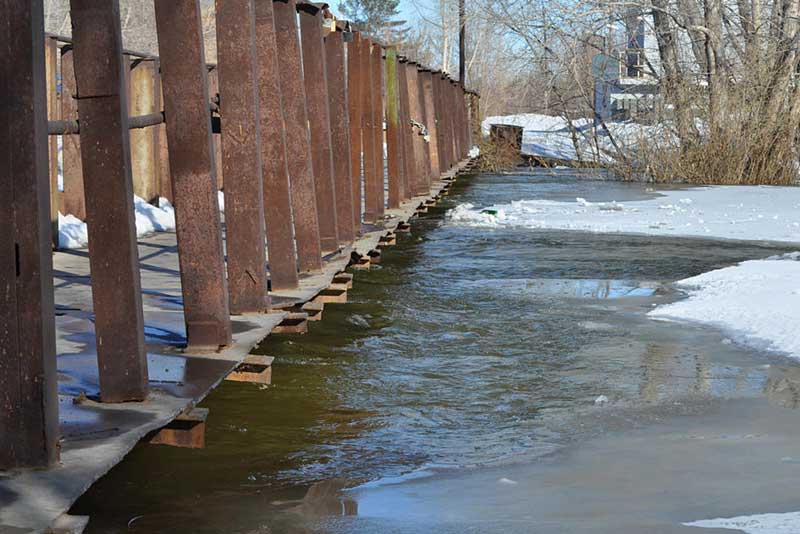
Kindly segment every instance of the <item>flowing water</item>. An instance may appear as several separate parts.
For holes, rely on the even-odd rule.
[[[705,327],[653,321],[644,315],[655,305],[682,297],[668,286],[674,281],[744,260],[777,254],[794,248],[768,244],[555,231],[473,228],[447,223],[444,210],[466,201],[481,207],[521,199],[618,201],[649,198],[653,193],[639,184],[590,181],[567,171],[543,171],[516,175],[482,175],[461,180],[441,206],[416,223],[410,236],[401,236],[377,269],[358,273],[347,305],[326,305],[323,322],[312,323],[308,336],[269,337],[258,351],[275,357],[272,386],[225,383],[202,404],[210,409],[205,450],[190,450],[140,445],[78,502],[71,513],[92,515],[89,532],[301,532],[310,527],[307,518],[327,511],[355,513],[355,504],[324,501],[311,515],[291,512],[313,482],[328,481],[314,490],[321,493],[343,486],[374,487],[437,474],[530,462],[573,444],[620,429],[644,427],[672,412],[701,411],[710,403],[778,396],[781,402],[797,405],[797,396],[773,385],[798,374],[798,366],[786,359],[735,346],[724,333]],[[597,417],[598,409],[619,417]]]

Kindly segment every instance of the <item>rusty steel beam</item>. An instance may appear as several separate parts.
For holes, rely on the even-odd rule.
[[[304,84],[310,136],[312,164],[314,176],[321,249],[326,252],[337,250],[339,242],[337,223],[337,203],[334,184],[329,100],[323,32],[323,13],[319,5],[301,1],[297,5],[300,26]]]
[[[402,138],[400,130],[400,103],[398,83],[398,68],[396,51],[394,47],[390,47],[385,50],[386,58],[385,64],[386,68],[385,86],[386,90],[386,119],[387,129],[386,134],[388,177],[388,208],[398,208],[405,195],[403,173],[402,148]]]
[[[156,128],[150,127],[145,129],[138,129],[130,131],[132,174],[135,194],[149,202],[158,196],[156,184]],[[156,68],[154,60],[142,60],[133,63],[130,75],[130,97],[129,110],[130,116],[137,116],[153,114],[161,115],[161,109],[156,107]],[[158,124],[164,120],[162,115],[161,120]]]
[[[413,129],[410,122],[409,107],[409,96],[407,75],[408,69],[407,60],[402,57],[398,64],[398,77],[400,100],[400,108],[401,114],[399,124],[399,132],[402,143],[403,185],[404,195],[403,200],[409,199],[414,195],[412,182],[415,170]]]
[[[440,174],[445,172],[448,168],[446,155],[444,151],[444,120],[443,116],[444,112],[441,90],[441,72],[437,71],[433,73],[431,80],[433,98],[435,113],[436,134],[431,141],[436,144],[436,149],[438,157],[438,168],[436,172]]]
[[[352,39],[347,46],[347,80],[350,141],[351,180],[353,215],[353,224],[356,235],[361,233],[362,205],[361,187],[362,179],[362,134],[363,112],[362,83],[361,56],[362,48],[360,32],[353,32]]]
[[[198,0],[155,0],[155,10],[160,56],[172,186],[175,205],[176,226],[184,312],[188,344],[193,347],[214,349],[229,344],[231,339],[227,281],[225,275],[222,236],[216,182],[216,170],[208,107],[209,93],[203,43],[203,31]]]
[[[362,203],[364,210],[363,220],[368,223],[376,222],[376,215],[372,201],[376,195],[375,190],[377,186],[376,166],[377,148],[375,144],[375,121],[374,90],[372,62],[372,42],[362,37],[360,44],[361,48],[360,53],[361,86],[360,90],[362,98],[362,129],[363,173],[363,194]]]
[[[297,24],[296,4],[294,0],[274,0],[273,9],[278,60],[286,139],[287,162],[291,186],[293,216],[299,267],[300,271],[312,271],[322,268],[319,221],[317,214],[315,186],[309,142],[308,119],[302,69],[302,63]]]
[[[419,95],[420,111],[420,121],[430,133],[428,101],[426,95],[426,90],[424,80],[426,69],[421,66],[417,66],[417,79]],[[432,180],[431,153],[429,135],[423,139],[423,162],[422,171],[424,176],[425,194],[430,190]]]
[[[338,227],[337,232],[340,243],[347,244],[353,241],[355,236],[351,179],[350,126],[348,108],[348,95],[346,83],[346,75],[344,33],[340,31],[335,31],[328,34],[325,40],[326,64],[327,69],[331,135],[334,170],[335,194],[337,211],[336,218]]]
[[[431,180],[438,180],[440,166],[439,159],[437,139],[437,112],[435,104],[433,85],[433,74],[429,69],[422,72],[422,78],[425,101],[427,125],[429,136],[429,142],[428,142],[430,161],[430,172]]]
[[[100,384],[100,394],[102,402],[144,401],[148,391],[148,380],[134,207],[130,157],[130,140],[127,125],[128,100],[118,2],[99,3],[95,0],[71,0],[70,9],[73,31],[75,76],[77,81],[78,111],[82,126],[81,149],[88,231],[94,323]]]
[[[222,163],[225,180],[225,212],[227,267],[230,313],[237,314],[265,312],[268,308],[264,210],[260,123],[258,100],[258,79],[256,67],[255,14],[254,0],[216,0],[216,26],[222,133]]]
[[[275,34],[272,0],[256,0],[255,9],[257,71],[259,88],[258,92],[261,130],[261,155],[263,186],[263,200],[267,242],[269,275],[272,290],[292,289],[298,287],[297,255],[295,250],[294,231],[292,224],[291,196],[286,151],[286,143]]]
[[[372,84],[373,125],[374,147],[375,181],[373,189],[374,196],[370,198],[367,194],[365,200],[368,212],[371,204],[375,220],[383,219],[385,204],[385,182],[386,176],[384,162],[384,119],[383,76],[384,69],[383,64],[383,49],[381,45],[373,42],[371,54]]]
[[[424,166],[425,152],[424,141],[417,127],[414,127],[412,137],[412,148],[414,164],[411,182],[411,188],[413,196],[419,196],[424,194],[428,191],[426,183]],[[419,85],[417,71],[417,64],[408,61],[406,70],[407,89],[409,97],[409,119],[421,124],[424,119],[421,108]]]
[[[0,5],[0,118],[0,222],[0,319],[0,471],[21,468],[45,467],[57,464],[59,430],[50,219],[45,59],[42,38],[44,30],[42,0],[1,0]]]
[[[76,135],[64,135],[62,147],[62,163],[63,191],[61,195],[60,207],[65,215],[70,213],[82,220],[86,218],[82,166],[80,154],[80,137]],[[77,121],[78,116],[76,83],[74,69],[74,49],[70,46],[62,48],[61,64],[62,82],[61,115],[63,120]]]

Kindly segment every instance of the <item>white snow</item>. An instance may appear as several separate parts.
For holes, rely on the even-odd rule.
[[[480,155],[480,151],[479,147],[475,146],[474,146],[469,150],[468,157],[471,158],[476,158]]]
[[[224,192],[222,191],[218,191],[218,202],[220,211],[223,212],[225,211],[225,199]]]
[[[579,197],[573,201],[522,200],[479,208],[471,204],[462,204],[449,211],[447,216],[449,224],[494,228],[517,227],[536,229],[557,229],[589,231],[594,232],[705,237],[746,240],[762,240],[800,243],[800,188],[765,186],[712,186],[673,191],[662,191],[656,198],[639,201],[615,202],[591,202]]]
[[[572,121],[572,128],[567,120],[562,117],[528,113],[524,114],[486,117],[482,124],[484,134],[488,134],[492,124],[514,125],[523,127],[523,137],[522,154],[569,161],[609,161],[616,152],[613,142],[602,126],[595,129],[591,119],[577,119]],[[606,126],[617,145],[624,151],[629,150],[640,143],[652,143],[654,139],[668,141],[670,135],[666,129],[659,126],[644,125],[632,122],[607,122]],[[574,145],[573,130],[580,153],[580,159]]]
[[[790,513],[774,513],[728,518],[721,518],[684,523],[685,526],[708,528],[739,530],[749,534],[795,534],[800,532],[800,511]]]
[[[800,360],[800,338],[795,330],[800,321],[800,262],[788,256],[772,259],[747,261],[734,266],[713,271],[680,281],[675,285],[688,293],[688,298],[656,308],[648,313],[651,317],[672,320],[685,320],[711,324],[733,332],[734,340],[753,346],[783,353]]]
[[[157,207],[148,203],[141,198],[134,195],[134,202],[137,237],[141,237],[159,231],[170,231],[175,229],[175,220],[174,209],[168,200],[164,198],[159,198]],[[84,248],[88,246],[88,233],[86,223],[71,214],[63,215],[59,212],[59,248],[66,249]]]

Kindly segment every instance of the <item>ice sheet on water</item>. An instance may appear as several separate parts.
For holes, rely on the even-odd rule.
[[[686,526],[706,528],[727,529],[742,531],[748,534],[795,534],[800,532],[800,511],[790,513],[773,513],[727,518],[720,518],[683,523]]]

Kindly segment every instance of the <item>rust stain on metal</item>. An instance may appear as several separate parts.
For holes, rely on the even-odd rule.
[[[358,32],[354,32],[351,40],[347,46],[347,80],[350,140],[351,184],[353,208],[353,225],[356,235],[360,234],[361,230],[362,204],[361,188],[362,178],[362,138],[363,112],[362,85],[361,56],[362,50],[361,37]]]
[[[216,168],[208,107],[209,94],[198,0],[155,0],[155,7],[162,75],[162,82],[169,149],[170,170],[174,198],[183,301],[189,346],[215,348],[231,343],[231,332],[219,208],[217,199]]]

